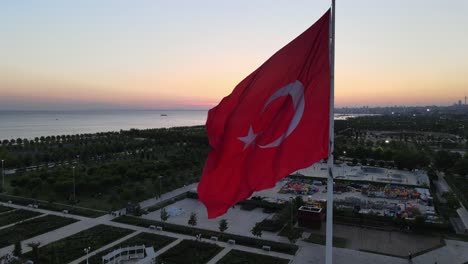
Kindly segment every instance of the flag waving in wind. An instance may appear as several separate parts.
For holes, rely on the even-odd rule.
[[[276,53],[257,69],[237,85],[230,95],[226,97],[215,107],[209,111],[206,127],[211,148],[198,189],[199,198],[206,206],[209,218],[217,217],[225,213],[231,206],[251,196],[253,192],[273,187],[282,178],[299,169],[307,167],[328,156],[329,142],[330,86],[329,37],[330,9],[311,27]]]

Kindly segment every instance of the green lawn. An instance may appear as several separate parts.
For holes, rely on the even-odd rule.
[[[259,254],[252,253],[238,250],[230,250],[221,260],[216,263],[221,264],[261,264],[265,263],[272,264],[288,264],[290,260],[270,256]]]
[[[24,210],[20,209],[20,210],[13,211],[5,213],[0,215],[0,227],[4,226],[30,218],[41,215],[41,213],[33,212],[34,211]]]
[[[141,233],[136,236],[129,239],[115,246],[89,258],[89,264],[101,264],[102,261],[101,257],[121,247],[140,245],[144,245],[147,247],[152,246],[154,249],[156,251],[176,240],[175,238],[149,233]],[[84,260],[83,264],[87,262]]]
[[[56,229],[67,225],[76,222],[76,220],[69,218],[62,217],[51,215],[46,215],[46,216],[22,222],[8,228],[0,229],[0,248],[10,245],[14,244],[15,242],[24,240]]]
[[[309,237],[310,238],[305,239],[304,241],[316,244],[325,245],[326,243],[326,239],[325,235],[320,234],[316,234],[312,233]],[[333,245],[334,247],[345,248],[347,243],[347,241],[345,238],[337,237],[333,237]]]
[[[1,213],[13,210],[13,208],[0,205],[0,213]]]
[[[167,264],[203,264],[208,262],[212,258],[220,252],[223,248],[218,246],[214,244],[204,242],[200,242],[193,240],[184,240],[164,253],[157,258],[160,262]]]
[[[39,260],[33,262],[37,264],[50,264],[67,263],[76,259],[84,255],[84,248],[89,247],[93,250],[95,250],[101,247],[127,235],[134,231],[131,230],[104,225],[99,225],[80,232],[47,245],[43,247],[39,248]],[[32,253],[30,252],[24,255],[26,258],[32,258]]]

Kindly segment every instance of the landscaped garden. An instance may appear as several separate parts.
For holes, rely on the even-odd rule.
[[[144,227],[148,227],[151,225],[159,226],[163,226],[164,230],[171,232],[189,235],[201,234],[202,238],[206,238],[208,239],[215,235],[219,240],[225,242],[232,239],[236,241],[236,244],[238,244],[257,248],[261,248],[263,246],[270,246],[272,251],[275,251],[284,253],[294,255],[298,249],[297,245],[259,239],[250,237],[225,233],[180,225],[174,224],[166,223],[159,221],[151,220],[128,216],[122,216],[113,220],[113,221],[122,223]]]
[[[226,254],[221,260],[216,263],[221,264],[260,264],[264,263],[273,264],[288,264],[290,260],[270,256],[259,254],[252,253],[233,249]]]
[[[22,222],[8,228],[0,229],[0,248],[10,245],[14,244],[15,242],[24,240],[56,229],[70,224],[77,221],[74,219],[68,218],[51,215],[46,215],[46,216],[33,219]]]
[[[56,264],[67,263],[76,259],[84,255],[84,248],[90,247],[93,250],[100,248],[105,245],[110,243],[131,233],[131,230],[120,228],[104,225],[99,225],[52,243],[40,248],[36,254],[34,251],[24,254],[24,257],[33,260],[35,264]]]
[[[42,215],[39,213],[27,210],[23,210],[19,209],[21,210],[17,210],[5,213],[0,215],[0,227],[21,221],[27,219],[37,216]]]
[[[141,233],[113,247],[95,255],[89,258],[89,263],[94,264],[101,264],[102,262],[101,257],[111,252],[116,249],[129,246],[144,245],[147,247],[153,246],[154,250],[156,251],[176,240],[177,239],[169,237],[150,233]],[[86,260],[81,263],[86,263]]]
[[[183,240],[178,244],[167,251],[158,257],[158,263],[173,264],[203,264],[208,262],[212,258],[220,252],[223,248],[215,244],[214,244],[192,240]]]

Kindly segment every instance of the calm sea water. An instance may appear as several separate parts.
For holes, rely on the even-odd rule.
[[[142,129],[184,126],[205,125],[207,114],[207,110],[180,110],[176,111],[148,110],[102,110],[100,111],[0,111],[0,139],[25,138],[31,139],[35,137],[45,136],[75,134],[103,132],[126,130],[133,128]],[[357,116],[355,115],[345,115],[335,114],[335,120],[344,119]]]
[[[26,138],[30,139],[36,137],[44,136],[89,133],[125,130],[132,128],[140,129],[169,127],[202,125],[206,123],[207,110],[199,111],[195,110],[191,111],[162,111],[156,110],[152,111],[134,110],[103,110],[101,111],[65,111],[61,112],[55,111],[0,111],[0,139],[22,138]]]

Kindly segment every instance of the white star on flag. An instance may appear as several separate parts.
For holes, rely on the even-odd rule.
[[[245,143],[243,150],[245,150],[249,145],[253,145],[257,136],[260,133],[255,134],[253,130],[252,126],[250,126],[248,133],[245,137],[238,137],[239,140]]]

